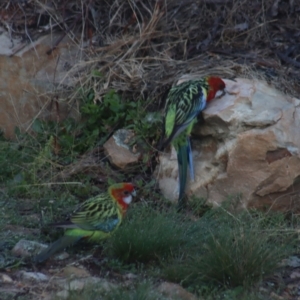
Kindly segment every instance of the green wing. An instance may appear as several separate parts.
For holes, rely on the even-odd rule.
[[[71,222],[78,227],[85,230],[93,231],[97,231],[99,230],[107,233],[112,231],[119,225],[122,220],[122,215],[117,205],[111,198],[109,195],[102,195],[90,199],[81,205],[74,213],[71,218]]]
[[[165,114],[165,134],[167,138],[164,144],[165,146],[174,139],[181,133],[187,129],[197,116],[206,106],[206,101],[208,86],[205,79],[197,80],[184,82],[179,85],[172,87],[168,95],[166,103]]]

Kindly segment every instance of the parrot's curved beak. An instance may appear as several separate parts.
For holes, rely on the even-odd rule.
[[[136,195],[136,190],[133,190],[131,193],[131,195],[135,197],[137,194]]]

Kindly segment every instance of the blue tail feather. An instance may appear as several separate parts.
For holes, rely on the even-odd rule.
[[[187,169],[189,166],[191,180],[195,181],[194,180],[195,176],[194,173],[193,160],[190,139],[189,140],[188,136],[185,144],[178,147],[177,152],[178,165],[179,179],[179,198],[178,202],[179,208],[180,208],[184,207],[185,203],[184,204],[185,191],[187,180]]]
[[[195,181],[194,166],[193,161],[192,150],[191,145],[190,138],[187,138],[188,142],[188,149],[187,147],[188,155],[188,162],[190,173],[190,177],[192,181]]]

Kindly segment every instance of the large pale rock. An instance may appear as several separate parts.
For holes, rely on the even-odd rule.
[[[4,132],[5,136],[10,138],[14,137],[14,131],[16,126],[26,132],[30,127],[35,118],[40,118],[56,120],[71,115],[76,116],[76,110],[65,101],[53,96],[59,89],[61,94],[61,87],[73,86],[75,81],[74,77],[79,68],[74,66],[82,57],[82,51],[66,36],[50,54],[47,53],[61,36],[61,34],[48,34],[31,43],[27,44],[18,39],[11,39],[6,30],[0,27],[0,119],[0,130]]]
[[[213,100],[208,106],[204,113],[205,124],[196,126],[192,140],[195,171],[195,182],[188,182],[186,191],[188,195],[194,195],[207,198],[211,203],[218,204],[230,196],[242,194],[243,206],[247,207],[251,206],[265,208],[300,211],[300,100],[285,95],[263,82],[237,78],[236,82],[226,80],[228,93],[220,99]],[[156,172],[160,187],[165,196],[171,200],[177,200],[178,178],[176,155],[165,153],[160,156],[160,165]]]

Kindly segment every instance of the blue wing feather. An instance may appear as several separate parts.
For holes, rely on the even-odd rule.
[[[108,233],[114,230],[119,223],[120,221],[120,220],[117,216],[114,218],[110,218],[98,224],[95,224],[93,228],[95,228],[92,230],[99,230]]]

